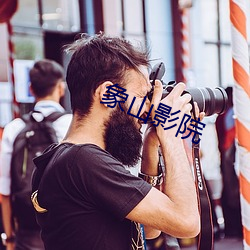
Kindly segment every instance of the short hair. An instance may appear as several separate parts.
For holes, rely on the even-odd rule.
[[[72,52],[72,56],[67,69],[66,80],[70,93],[71,105],[73,113],[77,112],[79,115],[84,116],[89,113],[93,103],[93,96],[95,91],[103,82],[108,81],[122,85],[125,85],[124,77],[127,70],[133,69],[139,72],[139,66],[149,66],[148,56],[149,52],[145,49],[143,50],[135,47],[128,41],[122,38],[108,36],[101,33],[91,36],[85,34],[81,34],[82,37],[66,48],[66,52]]]
[[[47,59],[43,59],[38,61],[37,61],[31,69],[29,73],[30,80],[32,89],[33,91],[35,96],[38,97],[42,98],[47,96],[53,93],[53,91],[59,80],[63,79],[64,77],[64,70],[62,66],[56,62],[52,60]]]

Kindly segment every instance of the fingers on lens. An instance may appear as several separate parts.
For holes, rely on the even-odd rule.
[[[186,113],[190,113],[192,109],[192,105],[189,103],[187,103],[183,108],[183,112]]]
[[[199,115],[199,108],[197,102],[194,102],[195,110],[195,114],[197,118]]]
[[[189,93],[187,93],[183,94],[180,98],[182,99],[183,103],[189,103],[190,102],[192,97],[191,96]]]
[[[185,87],[186,87],[184,83],[181,82],[177,84],[172,91],[173,95],[173,96],[177,97],[181,95],[185,89]]]

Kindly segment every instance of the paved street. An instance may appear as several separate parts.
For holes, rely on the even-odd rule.
[[[214,243],[214,250],[243,250],[243,246],[242,239],[238,238],[224,238],[226,239],[216,240]],[[190,247],[182,247],[183,250],[196,250],[198,249],[194,246]]]

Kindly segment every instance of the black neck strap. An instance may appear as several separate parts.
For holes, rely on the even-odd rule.
[[[195,137],[192,143],[192,148],[193,164],[195,180],[197,192],[197,197],[200,215],[201,223],[201,230],[198,236],[198,240],[197,249],[200,250],[213,250],[213,230],[212,213],[210,201],[205,181],[202,171],[200,160],[200,141],[199,134],[195,132]],[[195,121],[197,121],[197,117],[196,119],[194,104],[192,98],[191,102],[192,106],[192,111]],[[195,131],[197,131],[197,126],[195,126]]]
[[[201,230],[199,235],[198,236],[198,244],[197,249],[200,250],[212,250],[213,248],[213,228],[212,217],[211,206],[206,186],[204,178],[201,167],[199,153],[199,143],[197,144],[193,144],[192,148],[193,154],[193,163],[197,192],[197,196],[200,214],[201,222]]]

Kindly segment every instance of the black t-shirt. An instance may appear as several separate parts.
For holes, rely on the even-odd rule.
[[[144,198],[151,188],[149,184],[137,177],[132,175],[124,166],[106,151],[95,145],[91,144],[74,145],[74,144],[65,143],[57,146],[53,146],[43,155],[35,159],[35,164],[38,168],[38,172],[46,167],[38,189],[38,201],[40,206],[49,210],[44,213],[37,213],[37,218],[42,230],[42,236],[47,250],[88,250],[92,249],[97,250],[114,250],[143,249],[142,244],[140,239],[141,235],[139,225],[126,219],[126,215]]]

